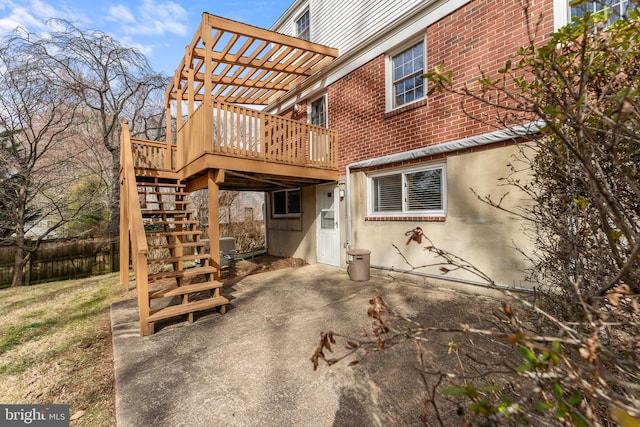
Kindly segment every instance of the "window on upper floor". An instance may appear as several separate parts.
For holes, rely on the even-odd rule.
[[[296,36],[303,40],[310,41],[310,17],[309,10],[307,10],[295,21],[296,25]]]
[[[291,189],[289,190],[284,190],[274,191],[272,194],[272,215],[274,218],[281,217],[299,217],[301,210],[301,198],[300,189]]]
[[[571,22],[572,18],[579,16],[583,16],[586,12],[596,13],[606,9],[611,12],[609,20],[609,24],[626,15],[630,7],[630,0],[606,0],[588,1],[579,5],[571,6],[569,0],[554,0],[555,27],[558,28]]]
[[[323,96],[310,103],[310,113],[309,120],[312,125],[323,127],[327,128],[327,115],[326,100],[326,96]]]
[[[425,72],[425,42],[422,38],[421,40],[399,51],[394,53],[388,57],[388,72],[389,90],[387,106],[389,110],[403,106],[424,98],[426,94],[425,83],[423,76]]]
[[[373,175],[369,177],[370,191],[370,213],[375,216],[400,216],[404,215],[411,216],[417,215],[444,216],[446,209],[446,168],[444,163],[386,173]]]
[[[580,5],[570,7],[571,19],[576,16],[582,16],[587,12],[595,13],[606,9],[610,11],[611,13],[608,24],[610,24],[626,15],[629,5],[629,0],[600,0],[598,1],[590,1]]]

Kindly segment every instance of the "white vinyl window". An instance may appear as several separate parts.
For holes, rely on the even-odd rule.
[[[389,68],[390,92],[388,96],[389,101],[388,104],[389,109],[397,108],[424,98],[426,94],[425,82],[423,78],[425,71],[425,42],[423,39],[413,44],[394,54],[390,55],[389,60]]]
[[[310,19],[309,10],[307,10],[295,21],[296,27],[296,36],[300,39],[310,41]]]
[[[444,216],[446,209],[446,169],[444,163],[425,167],[396,172],[374,175],[370,176],[370,210],[372,214],[381,216],[414,215]]]
[[[611,15],[608,23],[609,25],[626,15],[629,4],[629,0],[599,0],[597,1],[590,1],[577,6],[570,6],[570,20],[576,16],[582,16],[587,12],[596,13],[606,9],[610,11]]]
[[[571,22],[572,18],[577,16],[581,16],[588,12],[595,13],[607,9],[611,12],[609,23],[610,24],[624,16],[629,12],[629,0],[605,0],[589,1],[583,4],[571,6],[569,0],[554,0],[554,21],[556,29]]]
[[[274,218],[279,217],[299,217],[301,210],[301,198],[300,189],[292,189],[290,190],[284,190],[274,191],[272,194],[272,215]]]

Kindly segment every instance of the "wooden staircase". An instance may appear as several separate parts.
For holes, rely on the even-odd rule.
[[[153,334],[155,321],[185,315],[190,323],[194,321],[194,312],[220,307],[220,313],[225,314],[228,299],[219,294],[223,285],[219,280],[219,271],[213,257],[205,251],[205,242],[201,241],[201,231],[197,230],[197,221],[189,207],[185,187],[178,179],[137,176],[136,183],[148,247],[147,264],[149,289],[147,302],[150,315],[144,320],[148,325],[148,333]]]

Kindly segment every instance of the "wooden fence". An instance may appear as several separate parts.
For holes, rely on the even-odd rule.
[[[56,239],[42,242],[37,252],[33,254],[31,259],[25,268],[23,284],[28,285],[54,281],[79,278],[119,271],[119,247],[118,238],[102,237],[104,238],[78,239]],[[0,245],[0,288],[10,286],[13,278],[15,245]]]

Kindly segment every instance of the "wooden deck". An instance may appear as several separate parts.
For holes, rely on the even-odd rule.
[[[121,244],[120,271],[122,284],[128,284],[129,246],[136,280],[141,335],[153,333],[155,321],[184,314],[192,321],[194,312],[219,307],[222,314],[228,301],[220,294],[219,271],[220,266],[219,251],[218,207],[219,190],[270,191],[338,181],[338,137],[335,131],[263,112],[244,105],[266,105],[298,84],[338,56],[335,49],[204,13],[200,25],[165,93],[166,141],[161,142],[130,138],[128,124],[124,123],[121,138]],[[202,243],[186,198],[189,192],[206,188],[209,231],[209,253],[204,257]],[[158,309],[150,300],[179,298],[181,303]],[[170,287],[150,294],[148,282],[173,281]],[[146,202],[161,205],[156,209],[141,208]],[[150,253],[163,251],[162,257],[152,258]],[[194,276],[204,276],[204,282],[193,282]],[[199,300],[201,291],[208,293],[208,298]]]
[[[203,102],[177,131],[175,144],[162,143],[131,138],[134,166],[138,175],[172,175],[188,183],[211,169],[224,169],[231,180],[220,188],[227,189],[252,190],[256,191],[273,189],[275,185],[266,185],[271,181],[283,180],[282,188],[338,180],[337,132],[332,130],[280,117],[249,108],[212,100],[210,108]]]

